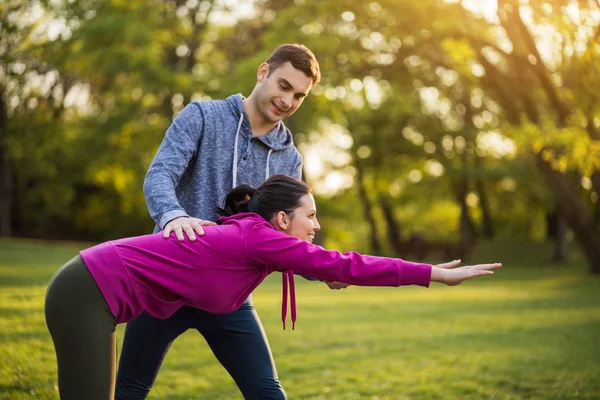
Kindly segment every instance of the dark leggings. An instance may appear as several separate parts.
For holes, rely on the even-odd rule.
[[[146,398],[154,382],[164,358],[172,342],[180,335],[189,329],[196,329],[203,335],[214,354],[237,384],[245,399],[286,399],[285,394],[278,379],[272,355],[264,332],[257,314],[250,300],[232,314],[216,315],[195,308],[185,307],[181,309],[168,319],[160,320],[145,314],[127,324],[124,341],[119,363],[116,393],[116,400],[138,400]]]
[[[58,383],[61,400],[105,400],[114,398],[116,359],[116,322],[103,297],[82,258],[78,255],[61,267],[50,281],[45,298],[45,319],[55,347],[58,366]]]

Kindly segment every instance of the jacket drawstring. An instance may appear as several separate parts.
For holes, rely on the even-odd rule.
[[[235,139],[234,148],[234,152],[232,170],[232,183],[233,181],[232,188],[236,189],[237,185],[237,179],[238,157],[238,141],[241,128],[244,118],[243,112],[242,114],[241,112]]]
[[[237,188],[237,180],[238,158],[238,146],[239,136],[244,117],[243,113],[241,113],[236,134],[234,146],[234,151],[232,167],[232,188]],[[270,147],[267,157],[266,165],[265,170],[265,181],[270,177],[270,170],[269,163],[271,154],[274,150]]]
[[[283,291],[282,296],[282,317],[283,329],[286,329],[287,310],[288,296],[288,284],[289,282],[290,302],[290,307],[292,323],[292,330],[296,329],[295,328],[296,316],[296,306],[295,289],[293,272],[285,269],[282,273],[282,287]]]
[[[271,148],[268,153],[267,158],[265,172],[265,180],[267,180],[270,176],[269,160],[272,152],[273,152],[273,149]]]

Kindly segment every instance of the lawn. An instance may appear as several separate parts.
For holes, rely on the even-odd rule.
[[[283,331],[280,322],[281,289],[279,274],[274,274],[254,293],[254,301],[268,334],[281,379],[290,399],[600,399],[600,278],[588,275],[584,263],[576,255],[568,265],[548,266],[541,262],[550,251],[545,245],[496,243],[478,248],[474,258],[503,262],[505,267],[494,275],[451,288],[435,284],[429,289],[413,287],[380,289],[351,287],[343,291],[330,291],[322,284],[297,279],[298,321],[295,331]],[[44,322],[43,303],[47,282],[58,267],[73,256],[81,245],[74,244],[5,240],[0,243],[0,399],[57,399],[54,350]],[[232,381],[216,361],[197,332],[189,331],[174,342],[149,399],[241,399]],[[119,326],[120,341],[125,326]]]

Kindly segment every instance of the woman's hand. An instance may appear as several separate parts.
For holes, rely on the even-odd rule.
[[[450,286],[458,285],[464,281],[480,275],[490,275],[494,273],[493,270],[501,267],[502,263],[480,264],[455,268],[453,268],[461,264],[461,260],[456,260],[451,262],[439,264],[432,267],[431,281],[440,282]]]

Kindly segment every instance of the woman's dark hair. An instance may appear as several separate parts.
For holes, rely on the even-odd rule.
[[[223,208],[217,210],[220,215],[227,216],[245,212],[253,212],[258,214],[269,222],[273,216],[280,211],[290,214],[300,206],[300,200],[303,196],[313,192],[306,183],[291,177],[284,175],[274,175],[268,179],[259,187],[255,189],[247,185],[241,185],[230,191],[226,197]]]

